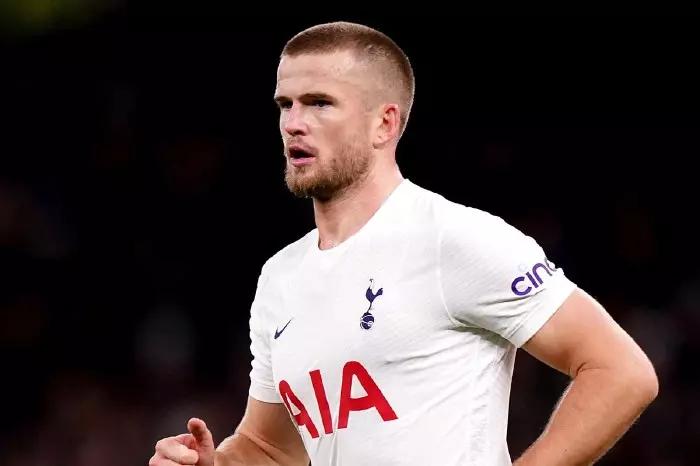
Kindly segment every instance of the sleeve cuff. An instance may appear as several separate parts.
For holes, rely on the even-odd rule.
[[[536,334],[561,306],[564,302],[577,287],[572,281],[565,277],[561,277],[563,281],[557,286],[545,291],[548,296],[538,307],[536,311],[531,313],[520,325],[508,340],[517,348],[520,348],[531,338]]]
[[[282,403],[281,399],[278,392],[274,389],[260,385],[255,383],[251,383],[249,390],[249,395],[253,398],[259,401],[270,403]]]

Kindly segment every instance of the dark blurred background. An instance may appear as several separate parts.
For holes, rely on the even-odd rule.
[[[363,22],[390,34],[411,57],[417,76],[416,102],[407,133],[398,150],[404,176],[453,200],[495,213],[535,237],[574,281],[600,300],[650,355],[660,376],[660,397],[600,465],[694,465],[700,426],[700,370],[700,271],[697,247],[698,178],[694,163],[700,152],[697,51],[700,35],[695,17],[460,16],[377,16],[346,13],[265,16],[225,10],[146,10],[136,2],[71,0],[55,1],[7,0],[0,7],[2,38],[0,173],[0,335],[3,401],[0,443],[4,465],[146,465],[157,439],[182,432],[190,415],[206,419],[219,442],[238,425],[247,397],[249,362],[248,315],[260,267],[269,256],[314,227],[311,205],[286,192],[273,92],[279,51],[290,36],[313,23],[341,19]],[[514,459],[540,434],[567,380],[520,351],[513,382],[509,435],[511,454]]]

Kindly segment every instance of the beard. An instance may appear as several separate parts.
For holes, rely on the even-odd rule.
[[[294,167],[287,163],[285,171],[285,181],[289,190],[298,197],[305,198],[314,198],[321,201],[327,201],[339,195],[353,185],[365,179],[369,173],[370,163],[370,152],[360,146],[349,143],[343,145],[338,151],[336,156],[328,160],[316,159],[310,166]]]

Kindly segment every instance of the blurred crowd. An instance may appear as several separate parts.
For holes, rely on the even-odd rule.
[[[116,21],[58,33],[15,46],[13,59],[35,58],[9,88],[5,107],[13,116],[0,147],[0,345],[3,363],[4,418],[0,438],[4,463],[10,466],[114,466],[146,464],[157,439],[183,432],[190,416],[205,418],[218,441],[232,433],[243,413],[247,395],[249,363],[248,314],[260,266],[272,254],[313,227],[310,206],[285,192],[272,95],[277,47],[297,23],[270,39],[254,74],[234,70],[222,75],[209,68],[238,37],[199,36],[198,43],[181,33],[147,34],[125,46],[125,23]],[[660,396],[600,465],[674,466],[696,464],[694,445],[700,433],[700,369],[700,270],[697,265],[697,237],[689,225],[698,208],[692,177],[680,160],[700,155],[697,114],[608,116],[551,112],[469,112],[440,107],[439,78],[430,75],[427,52],[417,58],[421,77],[415,117],[398,152],[405,176],[456,201],[492,211],[536,238],[572,279],[597,298],[650,355],[660,377]],[[519,351],[514,375],[508,438],[513,459],[539,435],[568,380]],[[444,138],[445,125],[459,139]],[[77,54],[62,62],[66,49]]]

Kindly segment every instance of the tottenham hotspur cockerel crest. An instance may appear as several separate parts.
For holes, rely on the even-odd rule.
[[[374,280],[370,278],[370,284],[366,292],[366,297],[369,302],[369,306],[366,312],[362,315],[360,324],[362,329],[368,330],[372,328],[375,319],[371,312],[373,308],[373,304],[376,299],[383,294],[383,288],[379,288],[376,292],[373,289]]]

